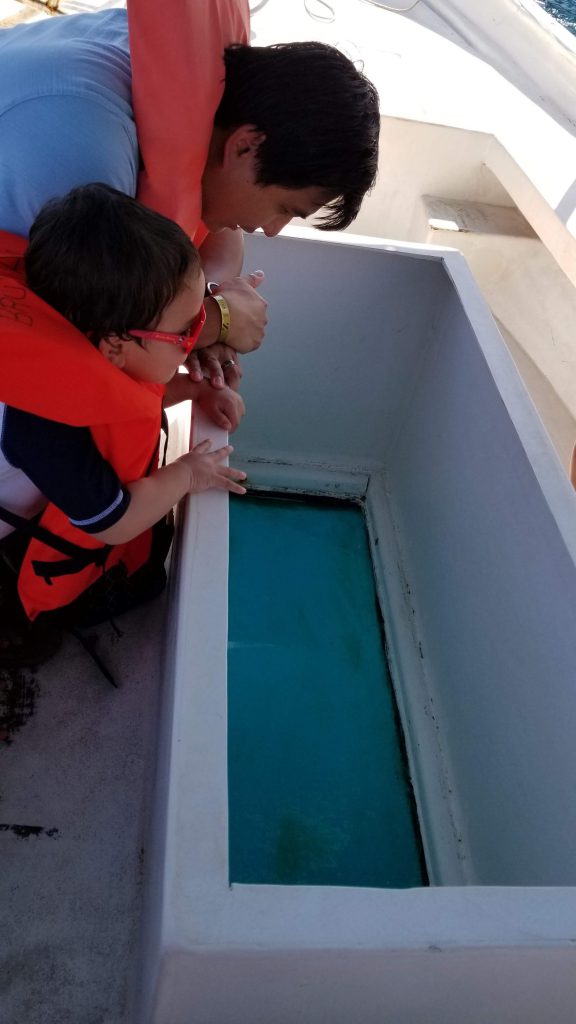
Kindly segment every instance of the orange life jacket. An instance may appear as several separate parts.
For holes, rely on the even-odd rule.
[[[24,239],[0,231],[0,400],[8,405],[73,426],[88,427],[99,452],[111,464],[123,485],[144,477],[156,463],[164,385],[137,382],[108,362],[69,322],[30,291],[25,285],[22,258],[27,244]],[[65,556],[49,544],[32,537],[19,576],[19,595],[31,620],[41,612],[60,608],[76,598],[108,568],[122,561],[130,574],[147,561],[151,543],[150,529],[130,542],[110,548],[72,525],[61,510],[49,503],[40,520],[40,526],[80,549],[75,556]]]
[[[215,114],[223,94],[225,73],[223,55],[224,48],[234,42],[248,43],[249,34],[249,0],[172,0],[169,15],[159,0],[127,0],[131,60],[133,107],[143,167],[139,180],[137,197],[141,202],[178,222],[199,247],[208,232],[201,222],[201,181],[208,154]]]

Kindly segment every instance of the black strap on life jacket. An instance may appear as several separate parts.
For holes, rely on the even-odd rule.
[[[44,579],[47,584],[51,586],[53,578],[71,575],[80,572],[88,566],[93,565],[103,569],[111,548],[111,544],[98,549],[85,549],[78,546],[76,555],[59,561],[52,560],[46,561],[32,559],[31,564],[36,575]]]
[[[104,564],[111,549],[110,544],[97,549],[87,549],[55,534],[38,523],[37,519],[28,519],[10,511],[4,507],[0,505],[0,519],[7,523],[14,528],[48,545],[66,556],[62,561],[45,561],[33,560],[32,565],[36,574],[44,578],[48,584],[52,586],[52,578],[76,573],[93,564],[100,566]]]

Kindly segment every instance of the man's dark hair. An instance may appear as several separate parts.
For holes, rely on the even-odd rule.
[[[226,73],[224,94],[215,116],[215,126],[229,131],[244,124],[253,125],[266,136],[257,152],[258,184],[297,189],[317,186],[326,192],[328,213],[318,225],[326,230],[343,229],[357,216],[364,195],[374,183],[377,167],[380,119],[377,92],[372,84],[343,53],[333,47],[317,42],[297,42],[266,47],[235,45],[226,48],[224,57]]]
[[[163,310],[176,295],[190,271],[200,272],[200,261],[197,251],[183,230],[174,222],[143,206],[134,199],[104,184],[96,183],[76,188],[62,198],[49,201],[41,210],[31,228],[25,259],[26,278],[30,288],[97,344],[99,340],[113,334],[123,338],[132,329],[145,329],[157,322]]]

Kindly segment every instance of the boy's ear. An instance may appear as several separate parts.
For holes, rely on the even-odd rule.
[[[99,350],[105,358],[118,368],[121,369],[124,367],[126,359],[124,350],[126,342],[114,335],[112,335],[100,340],[98,344]]]
[[[265,133],[258,130],[252,125],[244,125],[236,128],[229,134],[224,143],[223,156],[223,164],[226,164],[246,156],[251,157],[255,155],[259,147],[264,141],[266,137]]]

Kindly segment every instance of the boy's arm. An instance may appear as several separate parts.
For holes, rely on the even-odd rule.
[[[204,381],[197,382],[191,379],[188,374],[182,373],[176,373],[166,385],[163,401],[164,408],[168,408],[187,400],[197,401],[203,390]]]
[[[212,388],[209,382],[204,380],[200,383],[191,380],[187,374],[177,373],[167,385],[164,400],[164,404],[166,408],[188,399],[195,401],[216,425],[230,432],[235,430],[245,412],[245,405],[240,395],[228,387],[217,389]]]
[[[186,494],[215,487],[243,494],[246,490],[237,482],[245,478],[245,474],[221,465],[233,449],[229,446],[213,453],[208,452],[211,441],[205,441],[170,465],[157,470],[148,477],[123,486],[112,468],[99,452],[87,428],[73,427],[10,408],[5,408],[3,450],[11,465],[21,468],[43,494],[65,514],[74,525],[104,543],[118,544],[132,539],[156,522]]]
[[[212,487],[244,495],[246,489],[238,482],[246,478],[245,473],[223,465],[224,461],[233,450],[231,445],[213,452],[209,451],[211,440],[206,440],[171,464],[160,468],[148,477],[136,481],[128,485],[131,500],[127,510],[120,520],[110,528],[94,536],[103,543],[118,544],[129,541],[151,527],[188,493],[199,493]]]

